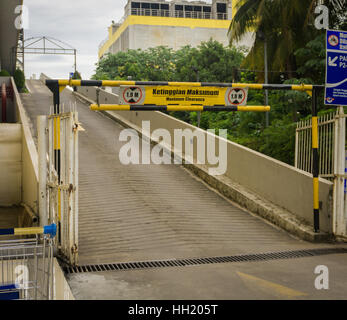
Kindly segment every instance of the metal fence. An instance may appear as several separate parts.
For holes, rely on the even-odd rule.
[[[168,17],[170,16],[170,12],[169,10],[155,9],[136,8],[135,8],[132,8],[131,11],[131,15],[148,16],[153,16]]]
[[[334,235],[347,236],[347,182],[346,184],[347,172],[346,167],[347,163],[346,142],[346,118],[343,107],[338,107],[336,111],[328,114],[323,115],[318,118],[318,137],[319,163],[319,176],[332,181],[334,185],[333,192],[332,224]],[[311,130],[312,124],[311,119],[298,122],[296,132],[295,161],[295,167],[310,173],[312,172]]]
[[[42,116],[41,121],[38,122],[39,166],[39,188],[41,196],[40,199],[40,206],[42,214],[47,219],[47,223],[54,221],[58,221],[58,236],[57,243],[59,251],[62,257],[72,264],[77,264],[78,254],[78,132],[79,128],[78,123],[78,114],[74,110],[75,106],[71,106],[69,112],[64,112],[64,106],[60,114],[52,114],[48,117]]]
[[[171,12],[170,10],[156,9],[134,8],[130,8],[130,15],[147,16],[172,17],[181,18],[206,19],[213,19],[212,12],[195,11],[175,10]],[[216,19],[221,20],[226,20],[229,18],[228,17],[227,13],[217,13],[216,15]]]
[[[212,14],[209,12],[201,12],[191,11],[175,10],[174,13],[175,17],[184,18],[203,19],[212,19]]]
[[[337,123],[339,116],[338,109],[337,111],[318,117],[318,126],[319,132],[318,136],[319,142],[319,158],[320,162],[319,171],[319,176],[333,181],[334,175],[334,166],[336,143],[335,139],[336,135]],[[312,173],[312,124],[311,119],[307,120],[304,120],[297,123],[296,133],[295,156],[295,167],[310,173]]]

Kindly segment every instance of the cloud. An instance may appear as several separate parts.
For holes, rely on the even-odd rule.
[[[77,69],[81,72],[84,79],[88,79],[94,74],[95,64],[98,60],[98,48],[100,43],[107,37],[108,31],[107,29],[112,20],[119,21],[123,16],[124,10],[127,0],[61,0],[57,1],[41,0],[24,0],[24,5],[26,5],[29,11],[29,27],[25,32],[25,38],[46,36],[55,38],[67,43],[77,50]],[[50,56],[38,56],[26,55],[25,60],[25,66],[26,76],[29,78],[31,74],[39,74],[43,72],[54,78],[66,78],[73,69],[73,57],[69,56],[62,56],[54,55],[48,58]],[[39,61],[37,57],[41,57]]]
[[[126,0],[119,1],[111,0],[62,0],[58,1],[36,0],[24,0],[24,4],[28,7],[29,13],[29,27],[25,32],[25,38],[46,36],[55,38],[67,43],[77,50],[77,68],[82,74],[84,78],[89,78],[94,74],[95,64],[98,59],[98,47],[101,41],[107,37],[107,29],[112,20],[118,21],[122,18],[124,11]],[[73,71],[73,57],[56,55],[48,56],[42,56],[26,55],[25,68],[27,78],[32,74],[38,74],[43,71],[52,77],[67,77],[69,72]]]

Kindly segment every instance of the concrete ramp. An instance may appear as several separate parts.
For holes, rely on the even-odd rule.
[[[101,114],[89,110],[88,105],[76,99],[72,92],[67,89],[61,95],[62,104],[76,103],[80,121],[85,131],[79,134],[80,183],[79,198],[79,265],[115,262],[216,256],[315,247],[315,245],[297,240],[258,217],[251,214],[215,192],[181,166],[175,165],[122,165],[119,160],[119,151],[123,144],[119,140],[119,134],[124,128],[119,124]],[[27,82],[30,93],[22,95],[25,108],[33,124],[33,134],[36,135],[36,115],[47,114],[51,103],[51,93],[40,81],[32,80]]]

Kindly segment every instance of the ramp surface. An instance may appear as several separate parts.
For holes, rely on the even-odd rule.
[[[314,247],[314,245],[293,238],[283,231],[278,229],[238,207],[212,190],[179,165],[124,165],[120,163],[119,152],[124,143],[119,141],[119,134],[125,128],[101,114],[89,110],[88,106],[77,99],[70,90],[65,89],[60,98],[66,109],[70,103],[76,103],[80,121],[85,131],[79,134],[80,187],[79,192],[79,265],[88,264],[193,257],[204,257]],[[27,83],[31,93],[22,95],[24,104],[33,124],[33,132],[36,137],[36,116],[40,114],[48,114],[49,107],[52,103],[52,94],[39,80],[32,80]]]

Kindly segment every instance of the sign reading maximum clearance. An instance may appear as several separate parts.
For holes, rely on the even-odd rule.
[[[248,89],[243,88],[217,87],[196,87],[174,86],[120,86],[120,100],[119,104],[124,105],[156,105],[160,106],[171,105],[180,105],[185,106],[192,105],[215,106],[241,106],[247,104]]]

